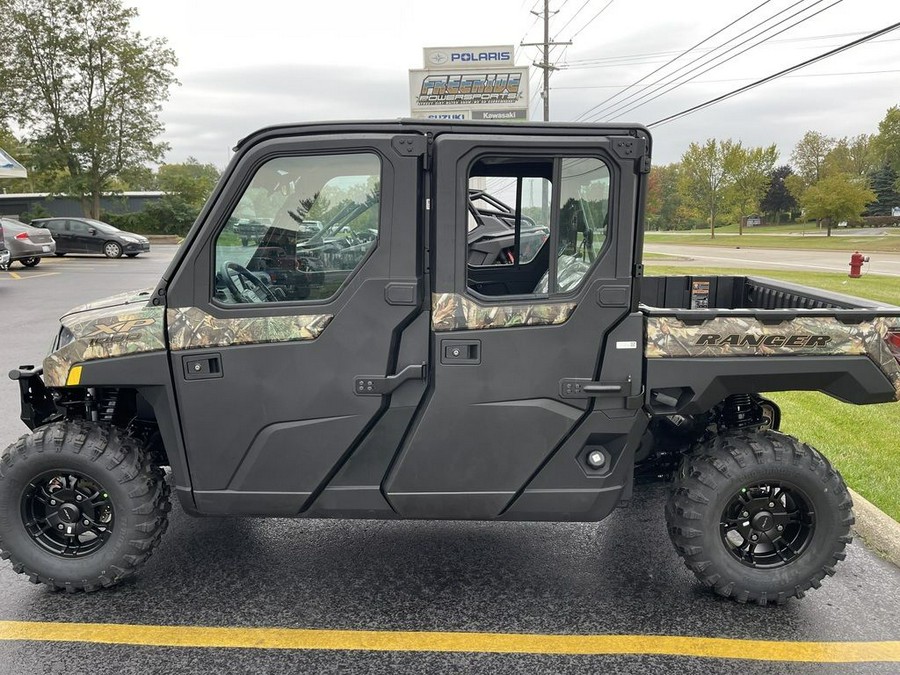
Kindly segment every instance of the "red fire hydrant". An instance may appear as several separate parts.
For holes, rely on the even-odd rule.
[[[861,278],[861,270],[863,263],[869,262],[869,257],[862,255],[858,250],[851,255],[850,264],[849,262],[850,269],[849,278]]]

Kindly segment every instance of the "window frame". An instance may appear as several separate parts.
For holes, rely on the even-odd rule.
[[[519,159],[550,159],[553,164],[550,182],[551,196],[549,222],[550,234],[544,245],[549,246],[547,291],[543,293],[500,295],[483,295],[468,286],[467,237],[468,192],[464,195],[465,201],[458,213],[462,213],[462,223],[454,223],[458,233],[461,226],[464,234],[456,239],[458,245],[464,248],[462,255],[457,254],[462,260],[462,270],[457,269],[456,289],[482,305],[522,304],[526,301],[553,302],[571,300],[582,295],[589,286],[588,282],[613,246],[613,224],[618,216],[614,196],[618,194],[619,186],[618,165],[605,149],[595,147],[587,148],[508,148],[500,146],[485,149],[468,156],[466,162],[459,165],[464,168],[462,174],[458,179],[467,191],[473,165],[486,158]],[[562,162],[566,159],[597,159],[606,167],[609,175],[607,233],[604,242],[584,276],[575,288],[561,292],[552,291],[558,270],[558,252]],[[516,204],[518,220],[522,219],[520,205]],[[491,266],[472,266],[481,269]]]
[[[381,245],[382,240],[385,205],[384,193],[386,157],[374,147],[350,147],[331,150],[321,149],[302,151],[293,149],[270,153],[262,156],[250,166],[228,206],[221,221],[208,240],[209,271],[208,306],[227,312],[253,309],[303,307],[329,305],[335,302],[343,293],[345,289],[362,270]],[[379,191],[378,214],[378,230],[372,245],[350,273],[344,279],[338,288],[329,297],[312,299],[292,299],[270,302],[240,303],[223,303],[214,296],[218,271],[216,251],[218,239],[228,226],[231,218],[261,168],[270,162],[282,159],[293,159],[311,157],[351,156],[352,155],[371,155],[377,159],[379,167],[378,173]]]

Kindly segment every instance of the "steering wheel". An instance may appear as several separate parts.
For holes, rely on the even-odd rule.
[[[243,303],[248,302],[277,302],[278,298],[273,291],[248,269],[233,261],[225,261],[221,267],[220,273],[226,286],[237,302]],[[240,290],[231,275],[232,270],[242,281],[244,289]],[[261,290],[265,297],[261,300],[256,292]],[[245,294],[249,291],[256,297],[252,298]]]

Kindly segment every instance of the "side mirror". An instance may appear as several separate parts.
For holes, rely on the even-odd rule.
[[[95,235],[97,234],[97,230],[95,228],[91,228],[90,227],[89,232],[91,235]]]

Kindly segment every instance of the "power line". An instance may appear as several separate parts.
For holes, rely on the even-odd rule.
[[[579,34],[596,20],[615,0],[609,0],[604,7],[578,30],[572,35],[570,39],[573,40]]]
[[[900,28],[900,21],[853,41],[771,75],[712,99],[656,121],[647,126],[653,127],[666,124],[716,104],[791,73],[825,59],[869,41]]]
[[[791,24],[777,32],[766,37],[756,43],[750,45],[718,63],[713,63],[729,53],[746,45],[767,32],[781,25],[827,0],[817,0],[813,4],[809,5],[733,46],[727,50],[710,58],[684,73],[657,86],[650,91],[627,103],[620,101],[595,115],[618,116],[629,113],[701,76],[709,71],[721,66],[762,43],[795,27],[842,2],[844,0],[836,0],[824,8]],[[658,82],[672,77],[669,75],[646,87],[642,88],[639,94],[655,86]],[[765,23],[782,13],[802,3],[798,2],[761,23]],[[704,59],[700,57],[678,69],[682,69]],[[688,79],[683,79],[705,66],[710,66]],[[727,45],[729,41],[720,46]]]
[[[900,72],[900,68],[883,70],[858,71],[846,72],[817,73],[800,75],[786,76],[786,79],[818,77],[832,77],[851,76],[895,73]],[[584,89],[594,89],[617,88],[628,86],[625,84],[612,84],[608,85],[587,85],[557,86],[556,89],[561,90]],[[747,77],[710,80],[696,80],[692,82],[695,84],[708,84],[734,82],[752,80],[756,76],[747,76]]]
[[[565,28],[569,26],[585,7],[589,4],[590,0],[585,0],[585,1],[566,23],[557,32],[557,34],[561,34],[565,29]]]
[[[763,2],[722,28],[716,31],[691,47],[690,47],[664,65],[654,70],[635,82],[620,93],[620,94],[632,88],[700,46],[712,39],[770,2],[772,0],[765,0]],[[598,109],[611,100],[617,97],[618,94],[606,99],[575,118],[575,122],[585,118],[594,111]]]

